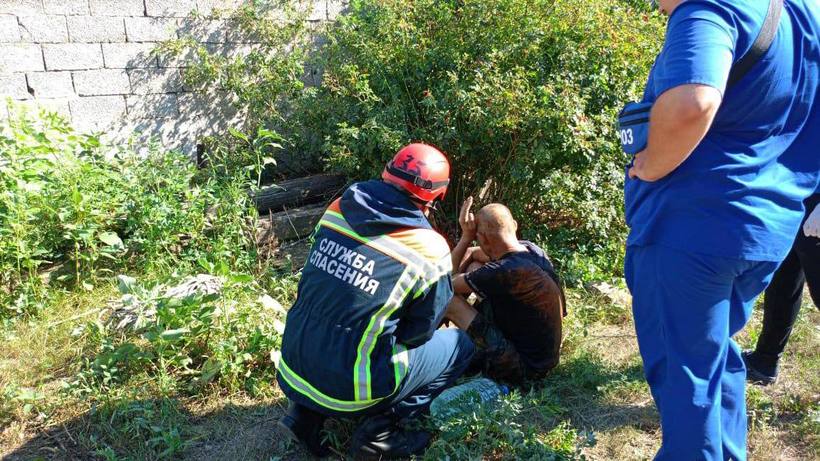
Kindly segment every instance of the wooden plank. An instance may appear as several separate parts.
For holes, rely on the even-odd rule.
[[[311,247],[309,239],[296,240],[298,241],[287,242],[276,248],[273,254],[273,259],[272,263],[273,267],[282,270],[298,271],[303,267],[308,257]]]
[[[264,187],[253,196],[257,210],[262,214],[281,211],[328,200],[338,194],[345,186],[347,182],[346,177],[339,175],[315,175],[281,182],[275,185]]]
[[[319,204],[294,209],[271,214],[271,216],[260,218],[257,228],[257,245],[261,246],[270,245],[275,245],[281,242],[308,237],[326,209],[326,204]]]

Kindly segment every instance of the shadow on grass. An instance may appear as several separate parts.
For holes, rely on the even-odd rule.
[[[308,454],[281,433],[276,424],[284,410],[284,403],[242,405],[228,404],[214,411],[191,413],[178,398],[145,400],[126,400],[92,409],[81,416],[63,424],[45,429],[12,451],[0,454],[0,458],[7,461],[38,460],[83,460],[112,459],[123,460],[186,459],[201,461],[210,460],[262,460],[277,459],[286,460],[309,459]]]
[[[199,411],[177,398],[156,399],[121,399],[106,405],[96,406],[79,417],[60,425],[47,428],[5,456],[5,460],[175,459],[206,460],[230,460],[309,459],[308,454],[281,433],[276,423],[283,413],[286,404],[284,400],[262,404],[251,402],[247,405],[226,404],[213,411]],[[612,397],[613,393],[641,393],[643,375],[639,364],[616,367],[608,366],[592,354],[581,353],[570,357],[547,377],[521,393],[527,405],[516,417],[525,429],[544,434],[551,432],[567,421],[578,434],[602,432],[622,426],[629,426],[650,430],[657,427],[657,415],[651,400],[639,404],[621,403],[621,399]],[[353,427],[353,422],[331,420],[327,427],[336,439],[334,445],[344,446]],[[479,451],[499,449],[505,446],[505,440],[488,440],[480,442]],[[487,429],[504,425],[487,421]]]
[[[582,431],[602,432],[624,426],[629,426],[649,430],[656,429],[659,425],[658,414],[646,388],[641,363],[634,363],[619,367],[608,366],[600,358],[588,353],[581,353],[573,357],[570,357],[543,380],[532,388],[530,398],[536,405],[540,402],[542,407],[551,410],[545,414],[552,415],[553,425],[559,421],[568,419],[577,430]]]

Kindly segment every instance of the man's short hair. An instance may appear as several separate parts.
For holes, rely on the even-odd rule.
[[[485,234],[515,234],[517,228],[517,224],[512,215],[511,211],[504,205],[497,203],[491,203],[480,209],[476,218],[477,224],[477,230]]]

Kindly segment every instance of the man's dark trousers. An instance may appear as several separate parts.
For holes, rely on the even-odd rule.
[[[804,286],[807,282],[814,305],[820,308],[820,238],[806,236],[801,227],[792,249],[775,274],[771,283],[765,292],[763,327],[756,346],[755,358],[768,367],[773,367],[784,351],[802,304]],[[814,194],[805,201],[807,217],[820,203],[820,194]]]

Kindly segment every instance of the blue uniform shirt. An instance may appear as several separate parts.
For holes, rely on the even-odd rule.
[[[684,84],[701,84],[714,87],[723,93],[723,101],[710,130],[688,159],[666,177],[653,183],[626,178],[625,209],[627,222],[631,229],[627,245],[658,244],[695,253],[759,261],[781,261],[788,252],[804,213],[802,201],[818,187],[820,168],[820,13],[816,0],[786,0],[776,37],[770,49],[742,80],[727,90],[726,84],[731,65],[747,52],[759,33],[769,5],[769,1],[687,0],[676,9],[669,19],[665,43],[650,74],[644,96],[644,102],[653,102],[665,91]]]

